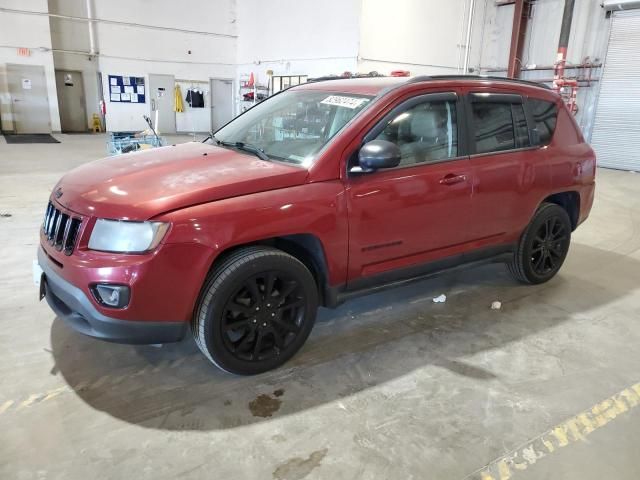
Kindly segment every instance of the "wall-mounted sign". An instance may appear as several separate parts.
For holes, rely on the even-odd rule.
[[[30,57],[30,49],[28,48],[18,48],[17,50],[18,56]]]
[[[64,82],[65,86],[72,86],[74,85],[73,81],[73,77],[71,73],[66,73],[64,76]]]
[[[27,78],[23,78],[22,81],[22,86],[23,90],[30,90],[32,89],[32,85],[31,80]]]

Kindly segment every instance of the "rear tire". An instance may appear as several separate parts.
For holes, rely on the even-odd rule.
[[[549,203],[543,203],[536,212],[533,218],[523,234],[518,244],[512,260],[507,266],[515,279],[523,283],[532,284],[538,284],[546,282],[555,276],[564,262],[569,248],[572,228],[570,219],[565,209],[555,204]]]
[[[274,248],[256,246],[238,249],[223,260],[210,274],[203,289],[192,323],[192,332],[198,346],[208,359],[221,369],[233,374],[248,375],[261,373],[275,368],[285,363],[301,348],[311,331],[315,320],[318,303],[317,285],[311,273],[304,264],[291,255]]]

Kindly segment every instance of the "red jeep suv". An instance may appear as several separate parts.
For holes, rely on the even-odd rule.
[[[301,348],[313,326],[318,306],[334,307],[349,297],[415,279],[462,264],[503,260],[517,280],[533,284],[547,281],[557,273],[567,255],[571,233],[588,215],[594,198],[595,156],[560,97],[542,85],[505,79],[466,77],[373,78],[321,81],[289,88],[254,106],[203,141],[121,155],[89,163],[66,174],[53,189],[42,226],[38,259],[42,271],[41,292],[57,315],[79,332],[105,340],[128,343],[163,343],[181,340],[190,326],[199,348],[218,367],[237,374],[257,374],[281,365]]]

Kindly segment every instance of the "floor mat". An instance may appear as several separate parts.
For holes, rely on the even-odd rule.
[[[61,143],[49,134],[4,134],[5,139],[7,144],[22,144],[45,143]]]

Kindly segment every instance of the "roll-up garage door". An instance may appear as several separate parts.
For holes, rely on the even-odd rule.
[[[640,10],[613,12],[609,43],[602,78],[591,143],[597,154],[599,166],[628,170],[640,171]]]

